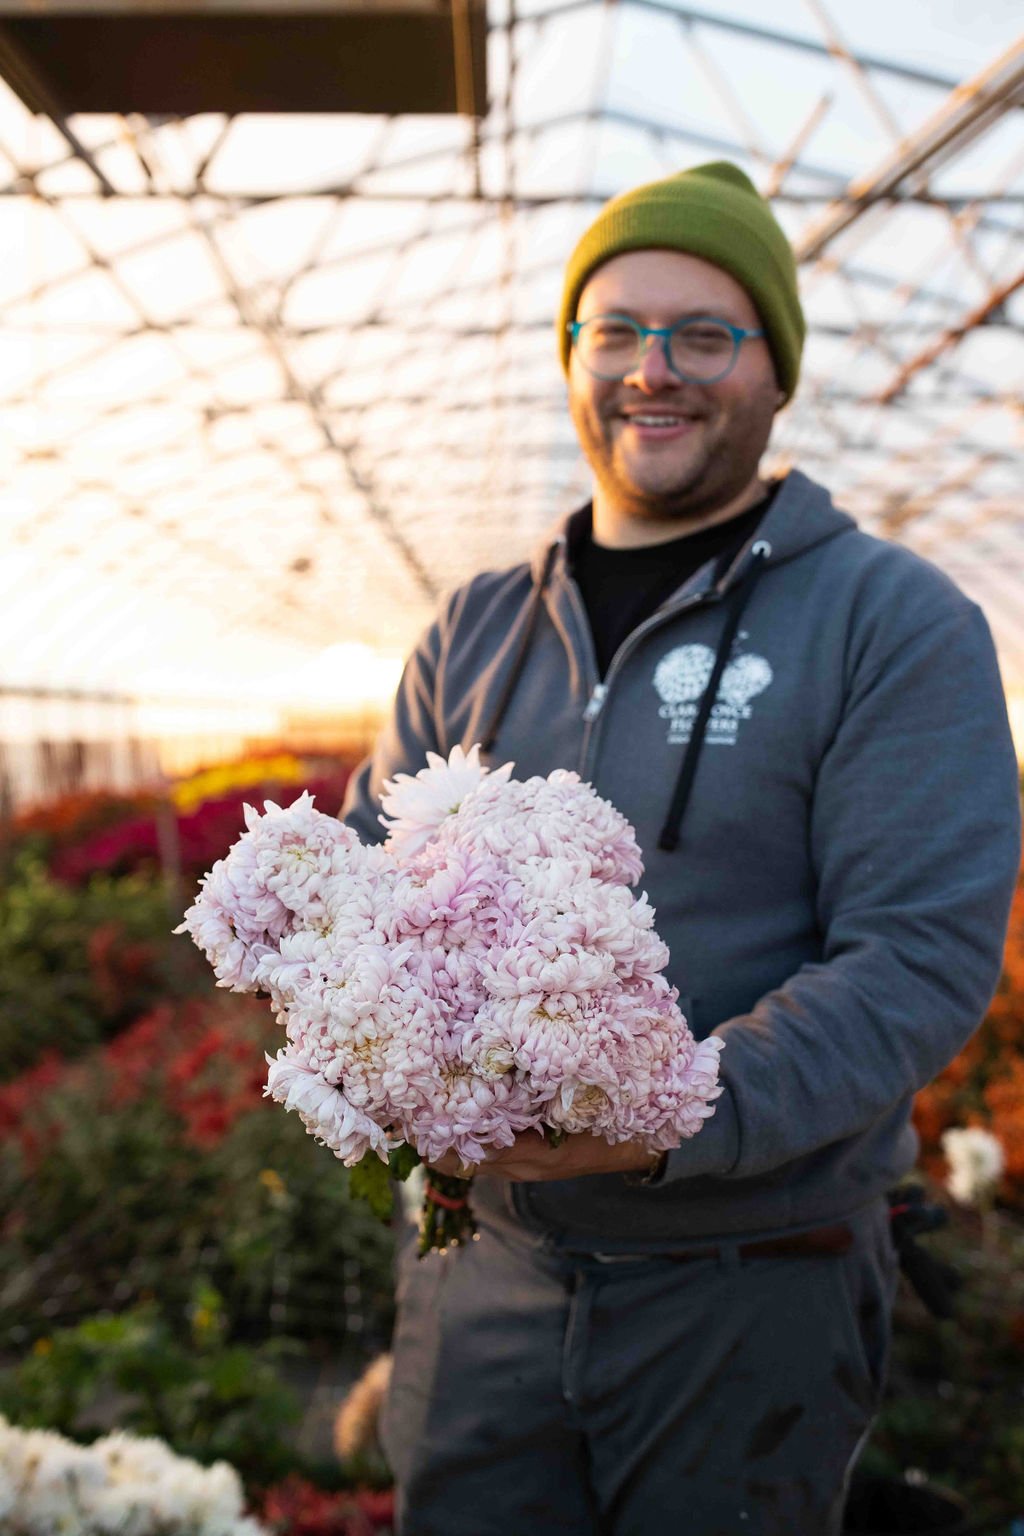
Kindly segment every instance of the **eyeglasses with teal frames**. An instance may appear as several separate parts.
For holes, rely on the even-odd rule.
[[[734,367],[743,341],[764,337],[763,329],[745,329],[714,316],[689,316],[670,327],[647,327],[625,315],[613,313],[567,323],[567,327],[580,362],[593,376],[606,381],[620,381],[640,366],[650,339],[655,338],[660,342],[667,366],[673,374],[687,382],[714,383],[728,376]]]

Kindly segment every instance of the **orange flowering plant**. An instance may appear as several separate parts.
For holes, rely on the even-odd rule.
[[[941,1179],[947,1166],[941,1148],[941,1133],[952,1127],[975,1125],[985,1127],[1002,1141],[1006,1166],[1000,1189],[1005,1201],[1024,1210],[1024,867],[1013,900],[1001,981],[983,1024],[948,1068],[916,1097],[914,1119],[921,1138],[921,1164],[925,1171]]]

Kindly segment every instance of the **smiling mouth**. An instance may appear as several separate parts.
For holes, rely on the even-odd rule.
[[[660,427],[670,427],[693,422],[697,418],[674,415],[666,415],[651,413],[626,415],[625,420],[633,425]]]
[[[649,411],[640,413],[622,413],[620,419],[628,426],[632,427],[642,434],[655,433],[662,434],[673,433],[691,429],[697,424],[700,418],[696,416]]]

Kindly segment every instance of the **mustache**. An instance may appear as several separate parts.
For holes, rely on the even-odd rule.
[[[609,414],[624,416],[649,415],[663,414],[702,420],[708,413],[705,407],[688,404],[675,398],[658,399],[653,397],[642,401],[631,400],[618,403],[609,408]]]

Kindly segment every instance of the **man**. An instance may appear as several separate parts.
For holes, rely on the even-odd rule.
[[[681,1006],[697,1036],[721,1035],[723,1095],[699,1134],[664,1158],[581,1134],[552,1149],[534,1133],[484,1163],[472,1188],[480,1241],[400,1268],[394,1375],[383,1428],[399,1487],[403,1536],[668,1536],[825,1536],[840,1529],[846,1482],[881,1395],[896,1274],[884,1192],[914,1164],[910,1099],[959,1049],[982,1016],[996,981],[1019,848],[1017,776],[993,648],[981,613],[939,572],[900,548],[868,537],[800,472],[769,485],[758,474],[775,413],[796,387],[804,328],[791,250],[767,206],[737,167],[717,162],[624,194],[601,212],[569,260],[558,330],[573,422],[594,474],[594,497],[527,566],[481,576],[452,597],[409,661],[389,728],[351,789],[346,818],[365,838],[380,837],[377,800],[384,777],[422,767],[425,753],[481,741],[495,763],[514,759],[518,776],[575,768],[634,823]]]

